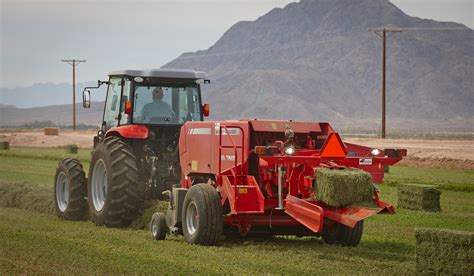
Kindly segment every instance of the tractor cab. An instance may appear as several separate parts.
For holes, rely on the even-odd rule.
[[[180,182],[181,173],[178,148],[181,125],[188,121],[203,121],[204,117],[209,115],[209,105],[202,103],[201,94],[201,84],[209,83],[204,72],[189,70],[167,69],[154,69],[152,70],[124,70],[110,72],[108,81],[99,81],[97,87],[85,87],[83,94],[83,107],[90,108],[90,90],[105,84],[108,86],[101,127],[94,139],[94,150],[109,137],[113,137],[125,143],[133,150],[139,174],[140,194],[145,198],[159,198],[162,192],[171,188],[171,186]]]
[[[110,130],[122,126],[130,125],[153,126],[178,126],[183,124],[187,121],[202,121],[204,116],[209,116],[209,106],[201,103],[201,83],[209,83],[204,72],[189,70],[165,69],[156,69],[152,70],[124,70],[110,72],[108,81],[98,81],[98,87],[85,87],[83,94],[83,108],[90,108],[90,89],[98,88],[104,84],[108,85],[101,130],[104,135]]]

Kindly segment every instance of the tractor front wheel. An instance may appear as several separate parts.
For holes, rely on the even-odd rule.
[[[182,222],[183,228],[183,233],[186,241],[191,244],[210,245],[216,245],[218,242],[223,230],[223,214],[220,196],[214,187],[208,184],[196,184],[186,194],[183,204]]]
[[[93,153],[89,172],[88,191],[89,207],[91,218],[97,225],[105,225],[109,227],[126,227],[136,218],[141,214],[141,207],[138,192],[138,170],[136,164],[136,160],[132,148],[119,138],[111,136],[107,138],[97,146]]]
[[[77,159],[66,158],[60,161],[56,170],[54,190],[55,207],[58,217],[68,220],[81,220],[85,218],[87,214],[87,184],[82,165]]]

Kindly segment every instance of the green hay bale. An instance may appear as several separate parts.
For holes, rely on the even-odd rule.
[[[0,207],[19,208],[49,214],[55,214],[54,200],[52,188],[48,188],[30,184],[26,182],[22,183],[6,183],[0,182]]]
[[[416,266],[418,274],[429,275],[452,274],[459,275],[472,275],[474,272],[474,232],[458,231],[439,229],[415,229],[415,236],[417,241],[416,246]]]
[[[428,211],[437,212],[441,211],[440,200],[440,196],[441,192],[437,188],[436,186],[427,185],[409,184],[405,184],[398,187],[398,207],[401,208],[415,210],[421,210]]]
[[[9,142],[5,141],[0,141],[0,150],[7,150],[11,147],[10,146]]]
[[[73,144],[68,144],[70,145],[66,145],[65,148],[67,152],[68,153],[72,154],[76,154],[78,153],[78,149],[79,149],[77,145]]]
[[[370,174],[361,170],[353,169],[334,170],[323,168],[318,168],[317,173],[315,187],[316,199],[321,201],[332,207],[342,207],[358,203],[365,203],[373,201],[372,178]]]

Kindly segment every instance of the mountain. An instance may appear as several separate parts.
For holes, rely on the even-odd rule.
[[[52,83],[39,83],[30,86],[10,88],[0,88],[0,103],[3,105],[12,105],[21,108],[28,108],[46,106],[68,104],[72,102],[72,85],[65,83],[56,84]],[[97,82],[76,83],[76,102],[82,102],[82,91],[85,86],[96,86]],[[101,101],[105,101],[105,89],[102,88],[98,91],[93,93],[94,100]]]
[[[19,108],[9,105],[0,105],[0,126],[17,126],[30,123],[34,121],[51,121],[58,125],[72,125],[72,104],[66,105],[56,105],[43,107],[23,108]],[[82,102],[76,105],[76,124],[80,124],[100,126],[104,107],[104,102],[91,102],[91,109],[83,109]]]
[[[388,38],[387,49],[387,118],[389,126],[408,127],[472,127],[474,123],[474,91],[473,87],[474,57],[474,31],[460,24],[449,22],[441,22],[409,16],[387,0],[304,0],[297,3],[292,3],[283,8],[276,8],[254,21],[243,21],[234,25],[209,49],[185,54],[166,64],[163,68],[189,68],[207,71],[212,83],[203,89],[203,99],[211,104],[213,118],[266,118],[332,122],[340,126],[375,126],[379,124],[381,105],[381,39],[367,29],[387,26],[408,28]]]

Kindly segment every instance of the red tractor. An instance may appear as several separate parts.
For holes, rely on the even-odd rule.
[[[174,70],[159,69],[155,70],[127,70],[111,72],[108,81],[99,81],[97,87],[85,87],[83,94],[83,104],[85,108],[90,108],[90,89],[98,88],[102,85],[107,84],[107,93],[101,129],[94,138],[94,144],[88,177],[86,178],[82,165],[78,160],[66,158],[59,163],[55,178],[55,196],[56,210],[59,217],[71,220],[80,220],[88,217],[98,225],[105,225],[109,227],[125,227],[142,214],[144,199],[156,199],[161,197],[163,191],[170,190],[172,186],[180,183],[182,173],[179,161],[178,144],[181,126],[188,121],[202,121],[209,113],[209,105],[201,103],[201,84],[208,82],[205,73],[189,70]]]
[[[362,236],[364,219],[381,212],[394,213],[396,208],[379,200],[377,187],[371,185],[382,181],[385,167],[397,163],[406,154],[406,150],[388,149],[382,150],[342,142],[339,136],[328,123],[315,123],[283,121],[253,120],[203,122],[187,122],[181,129],[179,148],[182,178],[180,187],[174,187],[168,192],[170,200],[167,214],[155,213],[152,218],[151,229],[154,239],[165,239],[166,233],[183,234],[187,242],[194,244],[215,245],[223,232],[235,232],[243,236],[250,234],[277,235],[322,236],[325,243],[357,246]],[[374,206],[368,207],[353,205],[335,208],[313,198],[318,191],[314,188],[315,178],[320,167],[336,169],[355,168],[369,173],[369,196]]]

